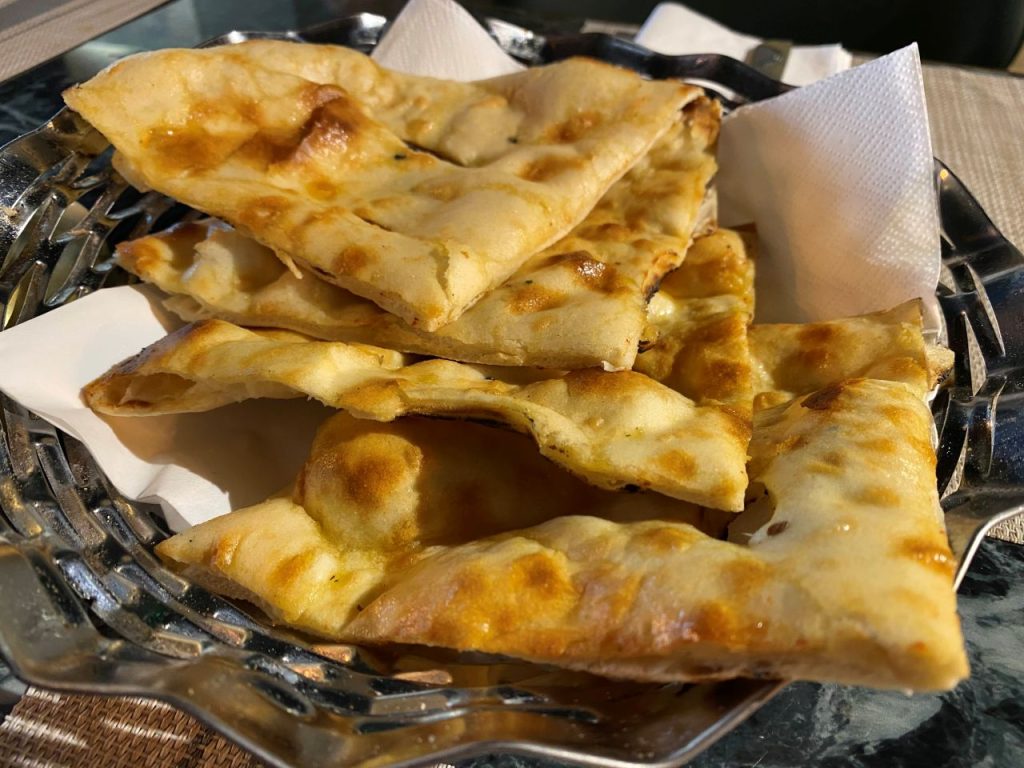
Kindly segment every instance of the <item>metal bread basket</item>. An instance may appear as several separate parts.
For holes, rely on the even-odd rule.
[[[0,395],[0,652],[20,679],[35,685],[70,691],[151,696],[182,708],[273,765],[419,765],[492,753],[507,753],[596,766],[666,766],[683,764],[738,724],[781,689],[779,682],[747,680],[701,685],[645,685],[605,680],[470,654],[423,657],[410,652],[371,653],[347,646],[318,644],[273,627],[250,612],[167,571],[151,551],[169,532],[158,509],[126,500],[107,481],[83,445]],[[937,161],[936,176],[943,229],[943,267],[938,296],[957,361],[953,378],[933,402],[939,437],[938,482],[961,578],[985,529],[1024,506],[1024,257],[1000,235],[959,181]],[[0,296],[4,329],[97,289],[131,280],[110,261],[111,246],[193,215],[188,209],[156,194],[138,194],[111,169],[106,141],[75,114],[65,109],[44,126],[0,149]],[[664,57],[608,35],[580,35],[546,40],[509,24],[492,23],[491,30],[505,49],[528,64],[587,54],[656,77],[681,77],[705,85],[730,108],[779,94],[787,87],[721,55]],[[365,14],[310,31],[304,38],[371,49],[386,20]],[[258,35],[233,32],[215,43],[235,43]]]

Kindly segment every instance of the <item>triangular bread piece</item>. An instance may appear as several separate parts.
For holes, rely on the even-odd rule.
[[[952,353],[947,349],[927,342],[924,336],[921,301],[914,299],[888,310],[838,320],[803,324],[754,324],[750,330],[751,353],[754,360],[754,385],[758,407],[768,407],[855,377],[871,378],[902,382],[910,386],[923,397],[950,371],[953,362]]]
[[[252,40],[217,48],[217,56],[233,60],[241,66],[278,71],[319,84],[341,86],[365,106],[373,116],[404,141],[466,167],[487,164],[508,153],[510,144],[544,144],[581,138],[602,119],[593,112],[610,107],[614,114],[621,110],[614,98],[628,91],[612,92],[595,98],[592,88],[629,82],[616,79],[603,83],[602,77],[618,77],[609,71],[617,68],[593,59],[572,59],[571,72],[555,67],[534,67],[522,72],[479,81],[453,81],[389,70],[366,55],[350,48],[323,44],[312,45],[272,40]]]
[[[291,496],[274,499],[196,527],[161,544],[159,554],[177,563],[191,565],[195,579],[223,592],[248,599],[276,619],[321,635],[334,636],[398,573],[438,549],[545,522],[570,510],[621,522],[649,519],[704,526],[708,517],[701,508],[657,494],[608,492],[591,487],[540,456],[528,437],[475,424],[411,418],[384,424],[360,420],[343,413],[328,419],[320,429]],[[279,563],[290,562],[300,566],[286,573]]]
[[[819,680],[913,690],[949,689],[968,672],[952,586],[953,561],[946,540],[934,480],[934,456],[927,441],[932,417],[915,391],[900,383],[856,379],[759,414],[751,447],[753,478],[772,503],[772,514],[744,545],[716,540],[687,523],[666,519],[620,522],[577,514],[506,532],[467,529],[467,505],[442,504],[434,515],[420,515],[407,487],[415,476],[444,485],[465,471],[452,454],[379,445],[373,461],[357,450],[326,451],[323,442],[314,449],[295,500],[276,500],[203,524],[160,545],[157,551],[176,565],[256,599],[273,617],[344,642],[413,643],[496,653],[618,677],[660,681],[710,680],[742,676]],[[483,527],[516,524],[512,517],[498,515]],[[419,532],[434,519],[438,529],[406,537],[407,525]],[[406,434],[404,421],[392,428],[412,443],[425,438]],[[367,505],[380,509],[365,527]],[[393,541],[417,541],[405,551]],[[380,551],[405,553],[382,559]],[[311,471],[323,482],[310,486]]]
[[[411,413],[497,421],[534,437],[542,454],[596,485],[608,488],[632,487],[655,490],[669,496],[720,509],[740,511],[746,482],[745,452],[750,427],[726,409],[698,407],[682,395],[634,371],[608,372],[586,369],[566,373],[533,369],[477,366],[435,359],[414,363],[395,351],[361,345],[316,341],[288,331],[251,331],[217,320],[187,326],[146,349],[85,387],[83,397],[94,410],[112,415],[140,415],[201,411],[254,397],[287,398],[308,396],[362,418],[386,421]]]
[[[414,326],[431,331],[455,319],[484,294],[507,279],[533,255],[557,241],[583,219],[604,193],[676,122],[680,108],[699,96],[699,89],[676,82],[644,80],[632,72],[589,60],[574,59],[472,86],[487,91],[496,111],[516,115],[519,131],[504,137],[506,149],[480,165],[464,166],[411,147],[340,84],[321,84],[262,66],[227,46],[200,50],[167,50],[124,58],[84,84],[65,91],[65,101],[106,136],[130,165],[132,179],[227,221],[274,250],[287,263],[295,262],[396,314]],[[459,130],[493,130],[482,123]]]
[[[754,237],[752,233],[721,229],[696,240],[683,265],[666,276],[648,307],[647,340],[634,365],[634,370],[644,373],[703,405],[720,404],[750,418],[753,393],[750,349],[747,334],[754,309]]]
[[[565,368],[606,367],[620,370],[632,367],[645,320],[647,296],[664,274],[682,261],[693,236],[714,225],[714,192],[707,189],[716,168],[713,153],[720,113],[717,103],[702,97],[685,107],[682,120],[604,196],[595,209],[567,236],[529,260],[508,281],[486,295],[458,319],[432,333],[417,329],[370,302],[305,272],[299,277],[284,267],[271,250],[231,228],[210,220],[179,225],[168,231],[117,245],[118,262],[128,270],[174,296],[167,306],[189,321],[215,317],[246,326],[286,328],[324,339],[375,344],[403,351],[477,363]]]

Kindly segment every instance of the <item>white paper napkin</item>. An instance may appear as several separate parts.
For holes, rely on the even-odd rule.
[[[173,528],[182,529],[225,512],[262,501],[293,481],[303,463],[316,428],[331,411],[317,403],[305,401],[251,401],[201,414],[139,418],[98,416],[84,406],[79,395],[81,388],[116,363],[137,352],[182,324],[159,306],[159,292],[149,287],[119,287],[91,294],[63,308],[0,333],[0,387],[7,394],[85,444],[116,488],[128,497],[161,504]]]
[[[725,121],[720,144],[720,188],[724,213],[732,222],[755,220],[763,242],[759,267],[762,310],[766,308],[768,286],[785,298],[767,313],[784,319],[815,319],[875,309],[933,291],[939,262],[928,136],[916,51],[910,49],[765,104],[743,109]],[[111,366],[161,337],[170,323],[145,289],[106,289],[0,335],[0,389],[66,431],[84,441],[116,487],[130,497],[161,502],[175,528],[197,523],[267,497],[292,480],[327,409],[302,401],[251,402],[205,414],[134,419],[100,419],[80,403],[79,388]],[[380,45],[378,60],[413,71],[461,79],[506,73],[516,67],[467,15],[447,0],[412,0]]]
[[[932,154],[917,46],[909,46],[885,57],[776,98],[739,109],[725,119],[720,135],[718,184],[721,222],[726,226],[753,221],[758,229],[762,257],[758,263],[758,321],[769,322],[822,320],[883,309],[918,296],[932,304],[941,264]]]
[[[406,73],[463,81],[489,78],[521,71],[524,66],[508,56],[466,10],[452,0],[411,0],[391,24],[386,34],[372,53],[372,58],[383,66]]]
[[[657,52],[673,55],[709,53],[720,53],[744,61],[751,50],[764,41],[759,38],[735,32],[713,20],[677,3],[661,3],[652,12],[636,36],[636,42]],[[818,45],[814,46],[794,46],[790,51],[781,80],[794,85],[805,85],[849,68],[852,63],[851,54],[838,45]]]

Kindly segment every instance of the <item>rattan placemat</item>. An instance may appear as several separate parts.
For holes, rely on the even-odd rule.
[[[1024,245],[1024,78],[999,72],[972,70],[940,65],[927,65],[924,70],[924,80],[935,155],[943,160],[964,183],[1006,237],[1020,248]]]
[[[0,726],[0,766],[31,768],[139,768],[143,766],[159,768],[264,768],[264,763],[199,723],[192,717],[163,703],[150,700],[59,694],[31,688]]]
[[[0,80],[4,80],[69,50],[162,4],[168,0],[0,0]]]

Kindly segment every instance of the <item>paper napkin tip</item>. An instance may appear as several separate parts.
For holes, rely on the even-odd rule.
[[[391,24],[372,53],[372,58],[380,65],[406,73],[462,81],[490,78],[520,71],[525,67],[505,53],[469,12],[452,0],[410,0]]]

